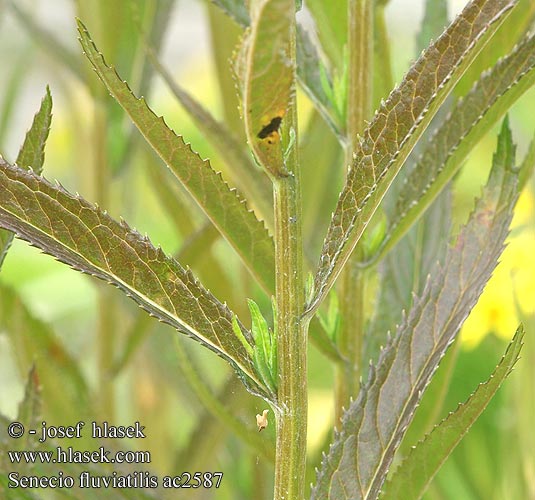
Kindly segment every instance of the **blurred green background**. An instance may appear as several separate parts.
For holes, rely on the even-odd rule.
[[[88,0],[0,1],[0,153],[12,162],[48,84],[54,101],[52,126],[46,150],[44,175],[123,218],[167,252],[180,255],[213,293],[243,318],[249,318],[245,298],[252,297],[268,312],[270,300],[260,292],[226,243],[218,239],[186,193],[176,185],[99,82],[82,55],[77,39],[74,17],[80,16],[111,64],[169,125],[225,175],[226,167],[148,61],[145,48],[147,42],[176,81],[230,128],[237,137],[243,139],[233,79],[228,65],[241,30],[208,0]],[[271,497],[273,440],[273,419],[259,439],[248,442],[246,436],[256,432],[255,414],[266,408],[265,402],[248,395],[223,361],[188,340],[176,339],[173,330],[148,317],[118,291],[72,270],[16,239],[0,272],[0,413],[14,419],[30,368],[35,363],[42,387],[42,418],[56,425],[74,424],[81,419],[128,424],[137,420],[146,426],[147,440],[127,444],[153,453],[150,470],[159,476],[187,471],[224,471],[221,489],[196,492],[198,498],[259,499]],[[426,408],[426,398],[406,441],[407,445],[461,403],[492,370],[521,319],[527,332],[523,358],[514,373],[433,482],[427,499],[535,499],[535,345],[532,337],[535,330],[535,188],[531,181],[519,200],[507,251],[486,291],[464,327],[460,341],[451,350],[429,391],[445,395],[439,408]],[[342,180],[342,153],[334,137],[312,110],[305,96],[298,93],[305,159],[314,160],[304,177],[306,252],[315,263]],[[314,347],[310,347],[310,461],[313,466],[332,426],[332,366]],[[392,0],[386,10],[395,81],[399,81],[413,58],[423,7],[421,1]],[[463,222],[487,175],[496,141],[494,133],[485,138],[473,153],[455,182],[454,214],[456,225]],[[535,91],[531,90],[511,110],[511,121],[521,160],[534,131]],[[450,5],[450,19],[465,3],[457,0]],[[311,27],[310,15],[301,11],[298,18]],[[91,440],[75,444],[83,448],[95,447]],[[203,402],[200,387],[210,390]],[[320,148],[313,143],[320,136]],[[439,381],[450,380],[445,388]]]

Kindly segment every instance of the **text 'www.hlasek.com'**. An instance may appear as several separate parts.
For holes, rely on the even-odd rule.
[[[22,422],[11,422],[7,428],[7,436],[13,440],[13,448],[7,451],[6,457],[12,469],[7,474],[7,489],[69,489],[73,488],[90,489],[112,488],[119,489],[154,489],[159,488],[176,489],[219,488],[223,476],[223,472],[193,471],[160,477],[140,468],[146,469],[151,462],[151,455],[150,451],[109,449],[105,446],[99,446],[91,450],[78,449],[75,440],[86,438],[114,443],[124,440],[132,441],[145,439],[145,427],[138,422],[128,426],[115,426],[105,422],[87,422],[80,421],[71,426],[52,426],[43,421],[38,429],[26,429]],[[117,470],[109,469],[114,466]]]

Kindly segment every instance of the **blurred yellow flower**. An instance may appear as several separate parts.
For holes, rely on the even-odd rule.
[[[487,285],[478,303],[463,326],[461,333],[463,344],[467,347],[475,347],[483,337],[489,333],[493,333],[502,338],[510,339],[519,323],[519,308],[523,315],[530,315],[535,314],[535,264],[534,260],[535,252],[535,200],[532,192],[527,189],[522,194],[515,209],[515,213],[511,226],[512,233],[508,240],[507,246],[502,256],[501,261]]]

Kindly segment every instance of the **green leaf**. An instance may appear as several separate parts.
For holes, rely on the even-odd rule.
[[[309,327],[309,337],[311,340],[320,351],[323,354],[328,358],[335,363],[344,363],[346,360],[341,354],[338,347],[323,326],[321,325],[320,320],[316,315],[311,320]]]
[[[360,139],[345,186],[341,194],[326,237],[316,277],[316,297],[308,307],[309,313],[316,309],[333,284],[357,243],[386,192],[419,138],[444,100],[483,45],[495,31],[517,0],[472,0],[463,11],[447,29],[420,57],[408,72],[399,87],[393,90],[388,99],[380,108]]]
[[[491,173],[484,191],[468,221],[447,253],[444,266],[438,265],[430,276],[423,292],[397,330],[393,339],[382,352],[375,367],[371,367],[368,380],[356,399],[343,416],[341,430],[337,435],[318,475],[318,481],[312,496],[313,500],[328,498],[338,500],[346,498],[371,500],[377,498],[397,449],[424,391],[448,347],[454,339],[493,271],[503,248],[517,195],[518,172],[514,170],[514,146],[506,120],[500,135]]]
[[[53,186],[43,178],[12,166],[0,159],[0,226],[15,232],[18,236],[81,272],[90,274],[118,287],[152,315],[183,333],[192,337],[231,363],[239,373],[245,375],[252,391],[262,392],[261,383],[257,378],[252,361],[232,330],[232,312],[209,292],[203,288],[190,271],[186,270],[175,260],[166,256],[161,249],[153,247],[149,240],[130,228],[125,222],[119,223],[81,197],[72,195],[59,186]],[[245,336],[252,342],[251,334],[242,328]]]
[[[459,405],[457,409],[433,429],[433,431],[414,447],[385,485],[383,494],[379,495],[381,500],[392,500],[408,498],[417,500],[421,498],[436,473],[487,406],[505,379],[510,374],[519,358],[524,334],[524,326],[520,325],[500,362],[488,380],[480,385],[465,403]]]
[[[287,111],[294,88],[294,69],[290,52],[292,19],[295,15],[295,6],[293,0],[259,0],[253,7],[251,26],[244,37],[237,63],[236,71],[242,91],[242,110],[248,142],[259,163],[272,175],[276,177],[285,173],[281,135],[279,131]]]
[[[321,63],[316,49],[305,29],[297,24],[296,45],[297,71],[297,76],[304,90],[312,101],[326,122],[341,141],[340,131],[340,124],[333,122],[334,113],[333,104],[325,92],[323,85],[322,87],[320,69]],[[214,4],[218,5],[224,12],[238,22],[242,27],[247,28],[250,24],[250,19],[243,0],[212,0]]]
[[[270,388],[275,398],[276,396],[278,375],[276,361],[277,346],[276,341],[276,337],[270,330],[267,323],[258,306],[253,300],[248,299],[247,303],[250,311],[252,324],[251,331],[254,341],[253,358],[258,372],[261,376],[266,386]]]
[[[529,32],[535,18],[535,3],[530,0],[519,0],[518,5],[497,31],[495,35],[489,43],[484,48],[456,86],[454,93],[459,96],[465,95],[479,78],[482,73],[495,65],[497,61],[507,53],[513,50],[518,40],[520,35],[524,35]]]
[[[432,201],[457,172],[473,148],[478,142],[519,98],[535,83],[535,35],[523,40],[510,55],[499,61],[497,65],[483,75],[470,92],[454,106],[449,116],[426,145],[415,167],[411,172],[399,193],[396,208],[392,211],[395,215],[390,222],[386,237],[374,260],[378,260],[387,253],[426,209]]]
[[[144,43],[148,43],[155,53],[159,52],[173,18],[172,14],[176,4],[176,0],[163,0],[158,2],[153,6],[147,3],[145,10],[147,13],[143,19],[137,19],[137,23],[143,23],[143,25],[149,25],[146,37],[142,40],[140,36],[138,51],[137,49],[135,56],[136,61],[131,65],[135,68],[139,63],[142,67],[139,89],[142,94],[149,91],[152,83],[153,71],[150,62],[145,56]]]
[[[373,319],[366,332],[364,353],[361,366],[366,367],[370,360],[377,360],[381,346],[387,345],[389,332],[395,331],[396,327],[402,321],[402,311],[410,310],[415,296],[421,295],[425,285],[425,277],[432,272],[437,262],[442,262],[445,252],[450,231],[451,199],[449,191],[445,191],[438,197],[425,215],[397,244],[394,251],[388,253],[382,261],[380,269],[381,280],[379,293]]]
[[[268,292],[274,291],[274,247],[273,242],[264,226],[247,207],[235,190],[231,190],[221,177],[213,170],[208,162],[203,160],[178,136],[159,118],[149,109],[144,100],[135,97],[125,82],[121,81],[115,70],[107,65],[92,40],[84,25],[78,21],[81,43],[86,55],[101,79],[112,95],[128,114],[148,142],[195,199],[199,205],[225,238],[238,253],[248,268]]]
[[[52,114],[52,100],[49,87],[47,86],[45,95],[42,100],[40,108],[38,112],[35,116],[31,127],[26,136],[23,144],[19,152],[16,162],[19,167],[24,168],[32,168],[37,174],[41,173],[44,162],[44,150],[49,133]]]
[[[340,313],[339,302],[337,294],[333,292],[331,292],[328,309],[326,313],[320,311],[318,315],[320,323],[322,327],[325,331],[333,343],[336,344],[337,339],[340,326]]]
[[[235,135],[221,123],[216,120],[207,110],[188,93],[175,82],[170,74],[160,63],[152,50],[148,48],[148,56],[157,72],[161,76],[177,99],[188,113],[199,130],[212,145],[227,165],[230,179],[255,207],[262,218],[268,223],[269,227],[273,227],[272,218],[273,218],[272,187],[268,178],[253,164],[250,154],[239,142]]]
[[[215,5],[210,5],[208,9],[211,53],[216,71],[216,80],[219,90],[223,121],[238,139],[242,145],[246,144],[244,127],[239,107],[240,98],[236,90],[236,82],[234,72],[229,70],[229,61],[232,61],[239,43],[243,34],[243,28],[235,22],[220,8]]]
[[[217,260],[211,250],[213,243],[219,240],[220,234],[216,227],[207,219],[180,183],[174,182],[173,175],[168,169],[159,168],[159,160],[150,152],[147,156],[146,170],[151,180],[151,185],[162,205],[165,215],[173,222],[175,230],[182,236],[182,244],[178,253],[173,256],[183,265],[191,267],[200,279],[212,292],[216,296],[226,297],[230,288],[229,279],[223,270],[222,263]]]
[[[21,167],[26,168],[31,167],[33,171],[39,174],[42,170],[44,161],[44,151],[49,132],[51,120],[52,100],[50,90],[47,86],[45,95],[41,103],[40,109],[35,116],[31,127],[26,136],[17,158],[17,164]],[[0,229],[0,269],[13,240],[13,234],[7,231]]]
[[[376,361],[382,346],[387,344],[389,336],[401,322],[403,312],[411,309],[414,297],[422,294],[425,283],[425,277],[430,273],[437,262],[442,262],[445,253],[450,232],[451,219],[451,194],[449,189],[445,189],[433,203],[423,218],[411,228],[397,244],[394,251],[389,253],[381,260],[379,292],[373,317],[366,330],[362,363],[364,379],[367,375],[367,371],[370,361]],[[387,221],[397,216],[396,203],[404,186],[403,182],[410,172],[400,172],[383,201],[384,212],[376,213],[375,218],[381,217],[373,229],[379,233],[372,248],[366,249],[365,258],[376,260],[379,251],[383,245],[387,228]],[[426,10],[418,43],[424,46],[417,48],[418,54],[427,44],[429,39],[435,38],[439,35],[447,21],[447,7],[442,0],[429,0],[426,4]],[[435,116],[434,121],[446,119],[447,102]],[[363,244],[373,236],[365,232]],[[418,144],[412,154],[417,154]],[[420,39],[425,36],[425,40]]]

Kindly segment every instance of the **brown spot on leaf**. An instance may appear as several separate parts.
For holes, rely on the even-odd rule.
[[[282,120],[282,115],[278,115],[273,118],[267,125],[263,127],[257,135],[258,139],[267,139],[269,144],[271,144],[277,140],[279,136],[278,130],[279,130]]]

